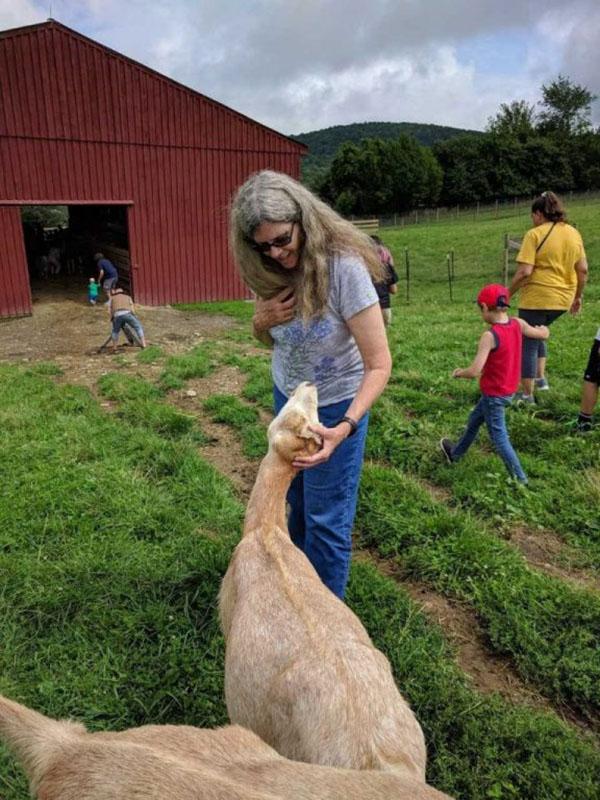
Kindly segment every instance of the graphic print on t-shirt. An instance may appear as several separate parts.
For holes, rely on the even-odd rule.
[[[282,333],[282,338],[285,343],[294,346],[288,349],[287,375],[290,383],[295,385],[307,379],[306,375],[307,365],[313,364],[314,373],[311,381],[318,384],[335,372],[335,358],[330,354],[318,359],[318,354],[323,348],[323,341],[334,332],[332,321],[325,317],[311,321],[308,325],[304,325],[300,320],[295,320],[285,327]]]

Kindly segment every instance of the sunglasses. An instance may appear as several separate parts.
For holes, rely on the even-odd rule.
[[[261,254],[266,254],[274,247],[279,249],[287,246],[291,243],[296,222],[293,222],[289,233],[279,236],[270,241],[258,242],[252,239],[248,239],[247,242],[252,249]]]

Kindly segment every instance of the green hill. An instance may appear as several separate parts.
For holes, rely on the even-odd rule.
[[[339,125],[319,130],[293,135],[289,137],[308,146],[310,151],[303,161],[303,175],[305,179],[312,173],[325,171],[341,144],[348,141],[357,143],[366,138],[394,139],[403,133],[412,136],[422,145],[430,146],[437,142],[453,138],[465,134],[479,132],[439,125],[404,122],[365,122],[346,125]]]

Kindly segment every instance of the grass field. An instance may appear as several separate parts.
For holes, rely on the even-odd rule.
[[[357,546],[371,555],[355,560],[347,599],[391,662],[400,687],[412,705],[427,735],[429,781],[462,800],[595,800],[599,799],[600,595],[600,431],[575,436],[571,424],[577,412],[583,366],[600,318],[600,296],[593,269],[600,259],[599,208],[588,205],[570,209],[586,243],[592,273],[582,316],[561,319],[552,327],[548,372],[552,388],[534,410],[509,410],[509,429],[532,485],[524,492],[513,488],[484,434],[462,462],[449,468],[436,447],[440,436],[458,434],[477,395],[477,384],[450,379],[452,369],[469,363],[483,326],[472,301],[480,284],[500,278],[503,233],[523,234],[526,218],[384,230],[399,267],[406,247],[411,261],[411,301],[398,294],[389,339],[395,362],[390,385],[373,411],[357,521]],[[174,357],[155,347],[100,378],[93,391],[68,384],[52,364],[0,365],[0,530],[0,691],[52,715],[79,717],[95,730],[165,722],[212,726],[226,722],[223,694],[223,644],[216,617],[217,589],[240,531],[244,506],[228,481],[197,450],[207,439],[197,416],[174,405],[179,393],[193,380],[210,378],[224,368],[237,370],[247,378],[240,396],[216,390],[198,404],[198,411],[234,431],[247,458],[256,462],[264,451],[264,411],[270,408],[268,352],[255,349],[248,332],[251,307],[244,302],[216,306],[240,321],[231,334]],[[491,656],[504,658],[517,679],[548,702],[544,711],[478,691],[456,663],[454,645],[406,593],[403,578],[473,612]],[[560,576],[531,564],[516,543],[517,532],[562,542],[556,558]],[[0,796],[5,800],[27,797],[25,783],[9,756],[0,752]],[[449,301],[445,254],[454,248],[457,278]],[[161,365],[150,379],[147,364]]]

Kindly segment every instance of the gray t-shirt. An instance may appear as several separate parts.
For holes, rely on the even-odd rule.
[[[311,320],[306,326],[299,318],[271,328],[270,333],[274,341],[272,372],[274,383],[284,395],[289,396],[300,382],[308,381],[317,385],[319,406],[329,405],[354,397],[364,374],[363,362],[355,341],[345,321],[364,309],[378,303],[378,297],[367,269],[360,257],[342,254],[334,257],[330,265],[330,279],[328,303],[323,316]]]

